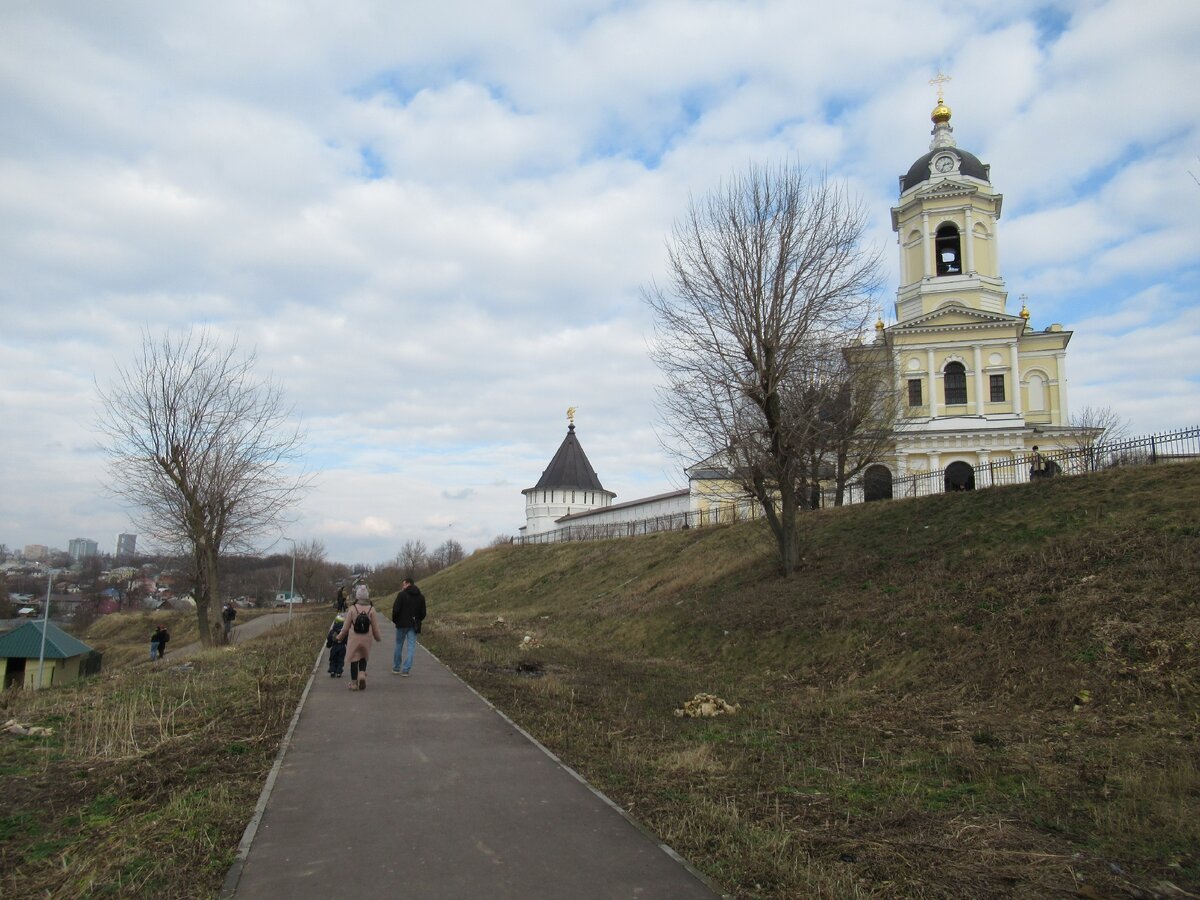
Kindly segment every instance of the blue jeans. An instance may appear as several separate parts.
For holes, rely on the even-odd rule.
[[[393,663],[393,669],[399,669],[406,674],[411,670],[417,639],[417,632],[412,628],[403,628],[397,627]]]

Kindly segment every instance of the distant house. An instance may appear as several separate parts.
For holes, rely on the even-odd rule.
[[[101,657],[92,648],[66,633],[52,622],[28,621],[0,637],[0,681],[5,689],[12,687],[34,688],[68,684],[82,676],[99,671]],[[44,657],[42,633],[45,626]],[[39,667],[39,658],[43,658],[45,662]],[[41,668],[41,684],[37,682]]]

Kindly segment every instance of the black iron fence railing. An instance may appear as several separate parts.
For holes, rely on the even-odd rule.
[[[899,499],[926,496],[945,492],[1011,485],[1038,479],[1080,475],[1124,465],[1162,464],[1200,459],[1200,425],[1188,428],[1119,441],[1101,441],[1085,447],[1060,449],[1049,446],[1040,449],[1038,455],[1028,454],[956,469],[914,473],[869,487],[873,499]],[[744,497],[733,499],[722,497],[720,502],[702,509],[625,522],[580,523],[541,533],[515,536],[514,544],[536,544],[621,538],[760,518],[763,512],[757,502]],[[861,479],[848,485],[842,499],[844,504],[864,503],[867,487]],[[820,493],[819,506],[835,506],[836,492],[828,488]]]

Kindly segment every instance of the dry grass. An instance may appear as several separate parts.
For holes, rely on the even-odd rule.
[[[772,542],[753,524],[599,543],[493,549],[426,581],[433,619],[423,639],[477,688],[733,894],[740,897],[910,897],[1181,896],[1200,893],[1200,605],[1195,587],[1200,573],[1200,465],[1115,471],[1084,479],[830,511],[814,519],[803,572],[791,580],[775,577]],[[701,690],[742,705],[736,717],[677,719],[670,712]],[[540,647],[521,650],[523,635],[534,634]]]
[[[90,642],[108,641],[105,674],[73,685],[40,692],[10,691],[2,694],[0,715],[55,728],[53,738],[0,737],[0,894],[9,897],[214,897],[224,877],[313,662],[327,617],[302,617],[236,649],[207,650],[189,659],[187,666],[143,663],[147,618],[114,616],[103,620],[101,636],[88,635]],[[136,663],[108,670],[113,656],[136,656]],[[177,638],[187,627],[172,626],[173,644]]]

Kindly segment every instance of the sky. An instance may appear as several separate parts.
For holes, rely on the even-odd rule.
[[[666,239],[688,204],[752,164],[795,163],[845,182],[871,213],[868,241],[882,249],[886,272],[878,306],[891,323],[899,257],[889,218],[901,175],[929,148],[934,75],[942,71],[957,144],[986,162],[1005,201],[998,236],[1011,313],[1026,294],[1035,329],[1057,322],[1074,332],[1067,357],[1070,407],[1111,406],[1137,435],[1200,422],[1200,3],[1177,0],[962,1],[592,0],[260,2],[256,0],[61,2],[9,0],[0,6],[0,544],[61,547],[82,536],[111,553],[117,533],[131,530],[131,511],[113,498],[96,428],[97,392],[136,357],[143,336],[200,328],[255,355],[257,375],[277,381],[306,434],[305,465],[316,479],[285,530],[292,539],[322,541],[331,560],[376,564],[392,559],[407,540],[458,541],[468,552],[524,525],[523,489],[534,486],[567,431],[566,408],[576,407],[577,435],[605,487],[623,501],[684,487],[683,462],[662,441],[644,287],[663,279]]]

